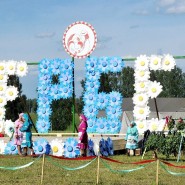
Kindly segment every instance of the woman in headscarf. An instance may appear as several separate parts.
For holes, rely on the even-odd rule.
[[[19,117],[15,122],[15,127],[14,131],[15,129],[14,134],[14,144],[17,145],[18,154],[21,155],[22,155],[21,150],[21,145],[23,138],[23,134],[20,130],[20,129],[23,125],[23,117],[22,119],[23,113],[21,113],[20,112]]]
[[[137,147],[138,149],[138,137],[139,133],[138,135],[138,130],[135,122],[131,122],[130,125],[130,127],[128,127],[125,140],[127,141],[126,145],[127,153],[130,157],[130,150],[133,150],[135,156],[135,151]]]
[[[79,118],[80,120],[80,124],[78,128],[78,138],[79,136],[78,147],[79,147],[81,156],[85,157],[87,154],[88,141],[87,128],[88,127],[87,122],[87,118],[84,116],[86,115],[80,114]]]
[[[23,132],[23,140],[21,146],[22,148],[23,146],[23,155],[26,156],[28,151],[28,147],[31,151],[31,154],[34,154],[32,141],[32,132],[31,134],[32,123],[29,118],[28,115],[29,114],[24,113],[22,117],[23,119],[23,125],[20,129],[21,132]]]

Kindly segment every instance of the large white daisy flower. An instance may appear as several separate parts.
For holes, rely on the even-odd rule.
[[[155,98],[161,93],[162,89],[162,85],[159,84],[161,83],[156,81],[152,82],[152,81],[149,83],[148,92],[149,97],[154,98]]]
[[[0,82],[0,95],[5,94],[7,88],[7,84],[5,83]]]
[[[135,93],[132,99],[133,99],[133,103],[136,105],[141,106],[146,106],[148,102],[149,97],[148,96],[146,93]]]
[[[6,120],[5,123],[5,133],[10,137],[11,137],[14,131],[14,122],[13,122],[10,120]]]
[[[141,55],[138,57],[137,58],[135,62],[135,66],[136,70],[144,70],[148,69],[149,61],[147,56],[145,55]]]
[[[18,91],[16,87],[12,86],[8,86],[6,90],[6,95],[7,101],[11,101],[15,100],[18,96]]]
[[[158,131],[163,131],[165,126],[166,120],[165,119],[161,119],[160,121],[159,119],[159,124]]]
[[[18,62],[17,65],[17,71],[16,72],[18,76],[22,77],[26,75],[28,71],[28,67],[26,62],[24,61],[20,61],[22,62]]]
[[[153,118],[150,120],[148,120],[148,124],[150,132],[151,131],[159,131],[159,122],[158,118]]]
[[[10,60],[6,63],[7,69],[8,76],[9,75],[14,75],[16,70],[16,66],[17,62],[12,60]]]
[[[0,64],[0,74],[6,74],[6,65],[5,61],[1,61]]]
[[[0,83],[7,83],[8,77],[8,75],[2,74],[0,74]]]
[[[159,56],[152,55],[150,58],[150,63],[149,64],[150,70],[160,70],[161,68],[161,58],[163,57]]]
[[[0,95],[0,107],[4,107],[7,103],[7,100],[5,96],[4,95]]]
[[[145,81],[149,79],[150,77],[150,72],[147,70],[135,70],[135,71],[134,75],[136,80],[141,81]]]
[[[134,111],[133,109],[134,116],[136,119],[137,120],[142,120],[146,119],[147,116],[148,118],[150,111],[150,107],[147,106],[143,107],[138,106],[134,106]]]
[[[139,134],[143,134],[148,128],[148,125],[146,120],[135,120]]]
[[[165,71],[172,71],[170,70],[174,69],[175,65],[176,65],[175,60],[173,57],[174,56],[172,56],[168,54],[166,56],[165,54],[162,60],[162,69]]]
[[[149,91],[148,90],[149,81],[136,81],[134,85],[134,88],[137,93],[141,93]]]
[[[0,120],[3,120],[5,117],[5,113],[6,109],[4,107],[0,107]]]
[[[51,141],[50,146],[51,144],[51,149],[54,156],[63,156],[64,154],[64,142],[63,144],[62,140],[55,139]]]
[[[1,133],[4,129],[4,120],[1,120],[0,123],[0,131]]]

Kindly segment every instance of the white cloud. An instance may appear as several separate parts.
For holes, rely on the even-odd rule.
[[[47,38],[51,38],[55,36],[55,32],[50,32],[52,33],[48,32],[50,33],[39,33],[34,36],[37,38],[42,38],[40,39]]]

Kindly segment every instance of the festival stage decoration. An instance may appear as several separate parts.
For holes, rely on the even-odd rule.
[[[0,140],[0,154],[4,154],[5,146],[6,148],[6,142],[5,144],[4,140]],[[1,131],[0,130],[0,132],[1,132]]]
[[[51,108],[51,104],[53,100],[66,99],[72,97],[73,88],[72,83],[73,81],[72,70],[74,67],[74,65],[70,59],[63,60],[59,59],[50,60],[44,59],[39,63],[39,76],[38,93],[38,97],[37,101],[38,105],[37,113],[38,115],[38,119],[36,123],[36,126],[39,132],[43,133],[47,133],[50,128],[51,124],[49,120],[49,118],[52,112]],[[58,75],[58,83],[54,84],[52,81],[52,79],[54,75]]]
[[[6,120],[4,124],[5,126],[5,132],[10,138],[14,132],[14,128],[15,126],[14,122],[13,122],[10,120]]]
[[[10,141],[9,141],[5,147],[4,152],[5,155],[13,155],[18,154],[17,146],[14,144],[14,140]]]
[[[3,128],[1,128],[1,133],[5,128],[5,132],[10,138],[13,132],[13,128],[11,132],[10,130],[10,124],[11,126],[10,120],[5,121],[5,105],[6,105],[8,101],[12,101],[16,99],[18,96],[18,91],[17,87],[12,86],[8,86],[7,83],[10,74],[11,75],[16,75],[20,77],[26,76],[28,69],[27,63],[24,61],[17,62],[17,61],[10,60],[8,61],[0,61],[0,120],[5,123]]]
[[[110,155],[113,155],[113,142],[112,141],[108,136],[107,140],[106,140],[102,138],[99,143],[100,151],[100,153],[101,155],[106,157]]]
[[[152,70],[156,71],[157,70],[171,71],[175,66],[175,61],[173,57],[171,55],[167,54],[168,55],[158,56],[153,55],[150,57],[145,56],[147,55],[140,55],[135,61],[135,85],[134,83],[136,93],[135,93],[133,98],[134,108],[133,112],[139,133],[143,133],[144,131],[148,129],[151,131],[160,131],[164,130],[165,120],[160,120],[152,118],[151,120],[146,120],[147,117],[149,117],[150,111],[150,107],[148,107],[148,102],[149,98],[153,98],[155,99],[162,91],[162,86],[159,82],[150,80],[150,71]]]
[[[92,53],[96,46],[97,40],[96,32],[95,31],[93,27],[89,23],[82,21],[78,21],[68,26],[68,27],[64,33],[63,38],[63,45],[67,53],[71,56],[75,58],[83,58],[87,57]]]
[[[48,141],[47,140],[43,138],[41,138],[37,139],[37,140],[33,142],[33,147],[35,154],[49,154],[51,150],[51,148]]]
[[[94,144],[93,140],[89,139],[88,141],[88,145],[87,156],[95,156],[94,145]]]
[[[75,138],[68,138],[65,140],[64,151],[64,156],[70,158],[74,158],[80,155],[80,151],[77,147],[78,142],[77,141]]]
[[[57,156],[63,156],[64,154],[64,142],[61,141],[63,140],[55,139],[50,142],[50,143],[52,155]]]

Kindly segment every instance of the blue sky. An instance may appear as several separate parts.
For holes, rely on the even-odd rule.
[[[152,54],[170,54],[176,56],[181,55],[185,55],[185,0],[82,0],[31,0],[27,1],[23,0],[0,0],[0,60],[8,60],[13,59],[18,61],[23,60],[27,62],[38,62],[44,58],[52,59],[57,58],[69,58],[69,56],[65,51],[62,44],[62,39],[65,29],[72,23],[78,21],[84,21],[89,23],[95,28],[98,39],[98,44],[91,56],[120,56],[124,58],[129,57],[136,57],[141,54],[151,55]],[[27,76],[21,79],[23,86],[23,92],[30,98],[37,97],[36,90],[38,79],[38,73],[37,66],[29,66],[29,72]],[[80,82],[84,77],[84,60],[75,60],[75,92],[78,97],[81,92]],[[185,64],[182,59],[181,61],[177,61],[177,65],[185,71]]]

